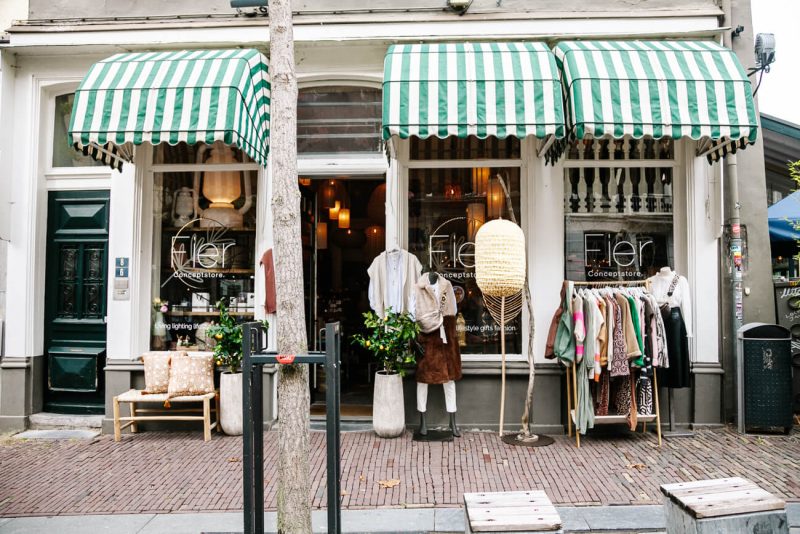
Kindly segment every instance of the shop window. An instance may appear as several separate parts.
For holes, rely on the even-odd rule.
[[[500,354],[499,327],[490,315],[484,304],[482,294],[475,281],[474,238],[480,226],[486,222],[501,217],[509,220],[512,207],[518,222],[521,218],[520,201],[520,171],[519,167],[489,168],[476,163],[475,168],[461,168],[409,169],[408,249],[420,260],[425,270],[432,268],[452,283],[458,305],[457,328],[462,354]],[[521,317],[506,324],[506,349],[508,353],[521,353]],[[500,184],[501,178],[509,189],[510,206]]]
[[[299,92],[297,111],[297,152],[304,155],[356,152],[367,152],[379,153],[383,148],[381,133],[381,91],[377,89],[345,86],[305,88]]]
[[[442,139],[435,137],[430,137],[426,139],[421,139],[414,137],[410,139],[410,160],[454,160],[477,159],[520,159],[520,140],[514,137],[509,137],[502,139],[491,137],[482,140],[474,136],[470,136],[465,138],[449,137]]]
[[[673,264],[673,224],[674,144],[671,139],[625,138],[620,140],[591,139],[572,142],[568,147],[564,181],[566,273],[568,279],[577,281],[640,280],[651,276],[661,267]]]
[[[153,217],[153,248],[151,350],[168,350],[183,345],[189,350],[210,350],[210,340],[206,340],[205,329],[218,318],[217,303],[222,300],[234,316],[242,320],[253,319],[255,310],[254,266],[257,262],[255,241],[257,180],[257,166],[242,166],[252,161],[237,148],[218,143],[211,145],[181,143],[175,146],[161,144],[155,148],[154,162],[158,164],[184,164],[181,172],[154,172]],[[209,163],[228,164],[227,169],[209,170]],[[199,163],[196,171],[184,172],[185,164]]]
[[[53,130],[52,167],[80,167],[103,166],[103,163],[93,160],[90,156],[85,156],[72,148],[69,143],[68,136],[68,132],[74,100],[74,93],[55,96],[55,108]]]

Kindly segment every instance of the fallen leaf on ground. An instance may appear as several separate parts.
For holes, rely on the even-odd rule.
[[[359,475],[359,481],[364,483],[365,479],[364,475]]]
[[[643,469],[647,467],[645,464],[641,463],[631,463],[633,464],[628,464],[627,467],[629,469]]]
[[[379,486],[386,489],[395,487],[395,486],[399,485],[401,481],[398,479],[392,479],[388,480],[382,480],[378,482]]]
[[[232,463],[235,462],[240,462],[241,460],[240,458],[236,457],[229,457],[227,461]]]

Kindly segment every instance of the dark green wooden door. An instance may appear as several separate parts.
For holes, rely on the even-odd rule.
[[[103,413],[103,368],[105,364],[106,338],[106,302],[107,288],[109,216],[109,191],[64,191],[50,193],[48,200],[48,234],[46,256],[45,323],[44,327],[46,364],[45,410],[60,413]]]

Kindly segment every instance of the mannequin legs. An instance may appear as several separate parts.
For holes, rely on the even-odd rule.
[[[460,437],[460,432],[456,424],[455,414],[457,410],[456,399],[456,386],[454,381],[450,381],[443,384],[445,399],[446,409],[449,415],[450,427],[452,432],[455,437]],[[421,383],[417,383],[417,408],[420,413],[420,421],[419,432],[422,436],[427,434],[427,428],[425,415],[427,410],[427,406],[428,384]]]

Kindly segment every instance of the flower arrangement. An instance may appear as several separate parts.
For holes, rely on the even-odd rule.
[[[405,373],[405,366],[416,364],[416,357],[413,346],[419,332],[419,327],[409,313],[397,313],[388,309],[386,317],[381,318],[373,312],[363,313],[365,326],[369,329],[370,333],[366,336],[359,334],[352,336],[352,342],[368,350],[383,364],[384,370],[390,373],[398,373],[403,377]]]
[[[228,309],[221,299],[216,306],[219,311],[219,324],[211,324],[206,331],[207,337],[214,339],[216,343],[213,349],[214,359],[217,366],[227,368],[228,372],[235,373],[240,370],[242,358],[242,349],[243,329],[229,313]],[[262,324],[266,331],[269,327],[269,323],[263,319]]]
[[[169,309],[169,302],[157,297],[153,299],[153,310],[156,312],[166,313]]]

